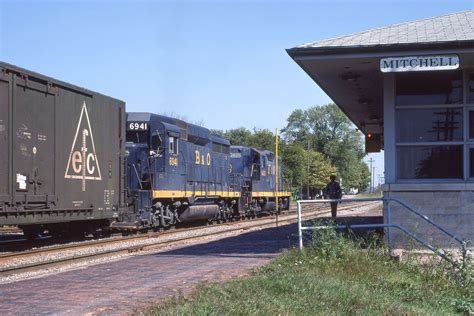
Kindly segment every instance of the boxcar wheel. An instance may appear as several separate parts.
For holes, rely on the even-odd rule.
[[[29,241],[34,241],[39,235],[39,231],[37,228],[33,227],[24,227],[23,230],[24,237]]]

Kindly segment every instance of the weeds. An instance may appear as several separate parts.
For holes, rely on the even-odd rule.
[[[377,237],[353,240],[333,229],[317,230],[311,244],[302,252],[294,250],[286,252],[270,264],[256,270],[247,277],[222,284],[212,284],[199,287],[194,295],[188,298],[178,298],[148,310],[145,314],[176,315],[188,314],[205,315],[220,315],[224,314],[241,315],[253,314],[258,315],[373,314],[473,314],[473,282],[459,283],[459,276],[455,270],[449,270],[449,266],[440,261],[421,266],[414,261],[406,263],[394,262]]]

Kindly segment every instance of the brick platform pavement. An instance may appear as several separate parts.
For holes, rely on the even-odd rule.
[[[65,315],[98,314],[125,314],[181,292],[185,294],[190,293],[197,284],[204,281],[220,281],[244,274],[251,269],[267,263],[280,253],[282,249],[296,245],[297,239],[295,235],[297,231],[296,224],[266,229],[202,244],[128,258],[123,260],[93,266],[86,268],[43,277],[38,279],[26,280],[0,286],[0,314],[61,314]]]

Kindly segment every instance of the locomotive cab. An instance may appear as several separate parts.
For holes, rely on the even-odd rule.
[[[139,228],[164,228],[180,222],[203,221],[230,217],[237,209],[237,199],[240,195],[240,186],[229,180],[229,153],[230,143],[226,140],[217,136],[211,136],[208,129],[173,118],[147,113],[127,113],[127,176],[128,216],[121,220],[132,223]]]
[[[178,140],[181,134],[180,129],[175,125],[163,121],[160,116],[148,113],[128,113],[126,127],[127,179],[126,178],[128,202],[130,206],[130,214],[126,221],[132,221],[139,227],[153,226],[154,221],[153,214],[153,192],[157,187],[156,182],[160,175],[166,172],[170,174],[177,173],[179,149],[179,144]]]

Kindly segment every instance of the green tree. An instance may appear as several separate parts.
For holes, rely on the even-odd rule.
[[[318,190],[324,187],[329,180],[329,176],[336,173],[336,169],[324,155],[316,151],[308,151],[299,144],[296,143],[288,144],[283,143],[281,147],[282,165],[282,172],[285,179],[290,180],[293,187],[302,187],[306,188],[309,181],[309,186],[311,190]]]
[[[251,147],[254,147],[268,150],[274,152],[275,152],[275,135],[270,130],[266,129],[260,129],[254,128],[252,133],[249,137],[247,145]]]
[[[221,130],[215,129],[210,129],[210,134],[212,135],[216,135],[221,137],[225,137],[225,132]]]
[[[360,165],[361,163],[360,169],[359,186],[356,187],[361,191],[363,191],[367,189],[369,185],[370,179],[370,173],[369,168],[365,162],[359,161]]]
[[[305,182],[305,158],[306,153],[302,146],[298,144],[289,144],[281,143],[280,149],[282,160],[282,164],[281,168],[283,177],[289,181],[293,187],[301,187]]]
[[[266,129],[262,129],[254,128],[252,131],[244,127],[232,129],[226,131],[216,130],[211,130],[211,134],[217,135],[227,139],[230,141],[231,145],[239,146],[243,146],[254,147],[268,150],[275,151],[275,135],[270,130]]]
[[[305,153],[306,159],[309,159],[309,174],[308,172],[308,168],[305,168],[304,176],[305,182],[305,186],[309,183],[310,189],[320,189],[324,188],[329,180],[330,175],[336,174],[336,167],[332,166],[330,161],[322,154],[316,151],[310,151]]]
[[[304,147],[308,147],[321,153],[330,160],[331,164],[335,166],[337,170],[337,176],[343,179],[343,187],[365,188],[369,182],[369,178],[364,171],[367,167],[362,160],[365,154],[362,139],[363,135],[359,132],[347,117],[335,104],[331,103],[323,106],[314,106],[306,110],[296,110],[291,113],[287,120],[287,125],[283,130],[286,141],[299,144]]]
[[[240,146],[248,146],[252,133],[251,131],[243,127],[233,129],[223,132],[222,136],[230,141],[231,145]]]
[[[291,143],[300,143],[307,142],[310,132],[308,124],[308,117],[306,111],[300,110],[302,109],[297,109],[292,112],[288,118],[286,127],[282,130],[282,134],[283,132],[286,140]]]

